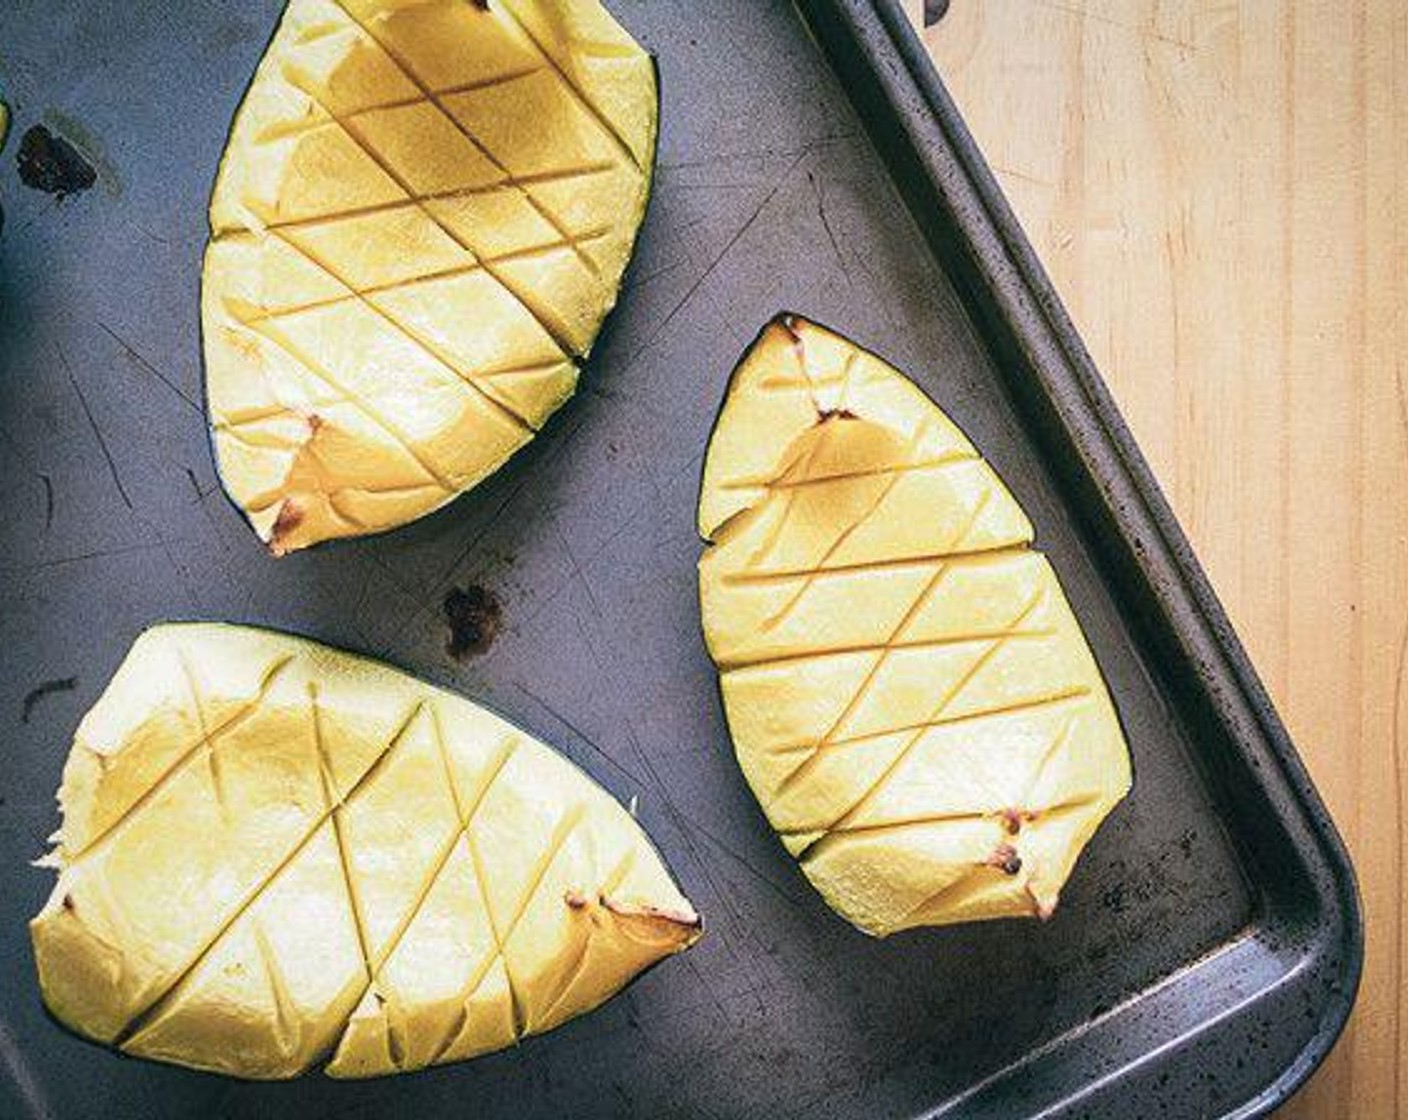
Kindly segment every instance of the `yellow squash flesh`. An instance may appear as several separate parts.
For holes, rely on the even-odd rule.
[[[332,1077],[373,1076],[470,1058],[551,1028],[601,1003],[643,969],[697,940],[701,923],[639,826],[610,796],[560,755],[483,709],[389,668],[300,639],[232,625],[182,624],[156,627],[142,636],[78,730],[59,794],[64,822],[49,862],[60,870],[56,888],[31,925],[41,990],[53,1015],[80,1034],[135,1055],[248,1078],[287,1078],[323,1061]]]
[[[705,462],[699,509],[699,532],[710,543],[700,562],[701,607],[707,645],[720,671],[725,710],[741,767],[774,828],[829,904],[862,930],[881,936],[908,927],[1017,915],[1049,915],[1082,847],[1131,784],[1128,752],[1105,684],[1049,562],[1030,547],[1033,527],[1010,493],[957,427],[909,380],[872,354],[810,322],[784,315],[766,328],[733,375]]]
[[[291,0],[235,119],[211,202],[202,302],[208,407],[220,473],[227,491],[275,553],[396,526],[428,513],[476,484],[525,444],[574,390],[579,366],[613,304],[646,207],[653,165],[658,105],[654,63],[596,0]]]

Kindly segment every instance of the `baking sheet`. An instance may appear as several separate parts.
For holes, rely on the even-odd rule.
[[[1231,793],[1267,794],[1227,721],[1197,693],[1208,682],[1164,623],[1168,597],[1124,561],[1120,538],[1092,513],[1088,465],[1066,453],[1043,378],[1024,378],[1033,330],[984,287],[976,211],[914,218],[905,203],[938,183],[933,167],[907,165],[907,131],[936,116],[896,39],[892,4],[747,0],[612,0],[619,19],[659,57],[664,99],[657,185],[624,295],[575,398],[507,469],[442,512],[391,535],[271,560],[218,490],[200,411],[197,291],[206,199],[229,120],[278,15],[278,2],[158,4],[20,0],[0,15],[0,85],[17,119],[0,167],[0,534],[0,992],[0,1116],[500,1116],[1016,1116],[1112,1108],[1144,1097],[1186,1117],[1231,1111],[1315,1056],[1306,1039],[1332,1037],[1356,973],[1356,914],[1335,939],[1301,859],[1272,883],[1258,851],[1282,834],[1238,815]],[[565,752],[638,812],[709,924],[707,939],[593,1014],[504,1054],[408,1077],[345,1085],[315,1075],[284,1085],[253,1085],[119,1058],[69,1036],[42,1012],[24,922],[44,901],[52,876],[29,867],[58,821],[52,799],[73,729],[142,627],[167,618],[214,618],[276,626],[369,653],[489,704]],[[1084,855],[1052,923],[1003,922],[869,940],[829,913],[768,829],[733,760],[697,618],[693,516],[700,461],[729,370],[761,324],[783,306],[844,332],[909,372],[969,433],[1029,511],[1107,674],[1134,750],[1137,785]],[[62,200],[22,184],[15,161],[22,133],[37,124],[74,141],[98,170],[96,185]],[[446,653],[445,594],[484,586],[501,604],[503,630],[485,653],[461,662]],[[1172,1059],[1216,1036],[1221,1062]],[[1017,269],[1000,278],[1012,300],[1031,282]],[[1324,841],[1323,825],[1301,820],[1301,847]],[[915,82],[899,108],[887,83]],[[958,159],[950,193],[975,173]],[[859,115],[833,67],[847,68]],[[1207,1031],[1234,1022],[1240,1042]]]

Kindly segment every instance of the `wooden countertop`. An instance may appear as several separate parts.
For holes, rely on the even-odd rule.
[[[1310,1083],[1279,1115],[1289,1120],[1387,1120],[1408,1114],[1408,995],[1405,991],[1405,806],[1402,770],[1408,750],[1408,144],[1408,7],[1400,0],[1360,0],[1344,5],[1299,0],[953,0],[950,11],[925,34],[926,44],[1056,284],[1184,525],[1353,852],[1365,904],[1368,960],[1357,1007],[1341,1043]]]

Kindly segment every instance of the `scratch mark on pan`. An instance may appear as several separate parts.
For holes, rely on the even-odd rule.
[[[50,1106],[22,1051],[8,1027],[0,1021],[0,1068],[8,1073],[29,1116],[36,1120],[51,1120],[56,1115]]]
[[[392,567],[374,551],[370,551],[365,554],[365,559],[382,574],[391,585],[426,611],[433,611],[433,605],[428,600],[422,599],[420,595],[400,579]]]
[[[807,176],[816,198],[817,212],[838,262],[848,275],[848,266],[826,212],[822,189],[813,172],[809,170]]]
[[[76,677],[46,680],[31,690],[23,697],[21,720],[22,724],[29,724],[34,708],[46,697],[54,694],[75,690],[77,683]]]
[[[178,560],[170,547],[171,543],[159,535],[158,546],[171,568],[176,574],[191,603],[196,610],[202,609],[202,600],[188,571]]]
[[[656,329],[636,353],[635,358],[650,348],[714,272],[734,247],[749,231],[789,179],[792,173],[811,149],[803,149],[791,161],[762,199],[749,217],[724,245],[682,297],[664,317]]]
[[[799,898],[758,868],[747,858],[724,842],[714,833],[700,825],[696,819],[684,817],[691,827],[721,852],[740,865],[743,869],[793,907],[801,908],[803,904]]]
[[[23,573],[31,574],[45,571],[63,565],[142,552],[158,550],[161,546],[155,543],[144,543],[108,549],[90,551],[90,552],[55,558],[30,565],[0,565],[0,571],[8,574]]]
[[[594,593],[591,584],[581,567],[571,547],[567,537],[563,532],[555,514],[549,514],[549,520],[554,532],[561,544],[570,569],[584,592],[592,611],[592,617],[599,620],[604,616],[601,607]],[[584,633],[584,639],[591,646]]]
[[[49,531],[52,527],[55,510],[55,498],[53,484],[49,475],[42,473],[38,474],[43,486],[45,498],[45,512],[44,531]]]
[[[638,279],[633,278],[622,288],[623,292],[634,291],[644,287],[658,278],[675,271],[686,262],[683,257],[660,267]]]
[[[733,165],[745,160],[782,159],[806,154],[827,145],[854,138],[857,134],[852,129],[811,138],[798,148],[782,149],[765,148],[748,151],[730,151],[711,156],[684,161],[659,163],[656,168],[657,172],[671,172],[721,163]]]
[[[138,351],[120,335],[106,324],[100,321],[96,325],[114,340],[132,362],[157,380],[200,416],[205,414],[202,407],[173,380]]]
[[[579,727],[571,721],[544,698],[519,682],[511,680],[510,685],[540,707],[584,745],[590,749],[619,774],[638,786],[645,788],[648,783],[638,774],[631,770],[608,753]]]
[[[135,508],[123,484],[114,459],[86,398],[77,380],[74,376],[61,346],[56,343],[56,351],[89,425],[94,435],[122,501],[130,511]]]
[[[754,979],[747,957],[739,953],[734,943],[743,939],[748,927],[732,899],[731,893],[723,889],[712,870],[710,862],[700,849],[689,820],[669,793],[650,757],[643,749],[635,732],[632,718],[628,713],[622,726],[634,753],[644,767],[651,780],[651,785],[674,823],[686,848],[713,895],[728,917],[728,925],[732,927],[733,937],[720,937],[720,942],[746,973]]]
[[[472,535],[443,571],[437,582],[444,582],[450,578],[484,538],[497,524],[501,516],[539,472],[523,470],[521,479],[490,514],[479,529]],[[545,457],[543,467],[553,463],[562,452],[583,422],[581,418],[574,425],[563,433],[557,443]]]
[[[539,707],[620,776],[641,789],[648,790],[651,784],[637,772],[615,758],[543,697],[518,681],[511,681],[509,685]],[[676,817],[720,851],[740,865],[743,869],[795,908],[804,904],[795,895],[752,864],[749,860],[676,806]],[[669,799],[661,792],[662,801],[669,803]]]

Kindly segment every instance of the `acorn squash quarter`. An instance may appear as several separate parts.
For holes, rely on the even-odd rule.
[[[201,294],[207,401],[218,467],[225,489],[276,554],[329,539],[385,530],[426,514],[482,480],[528,440],[574,391],[579,369],[617,295],[646,207],[653,167],[658,103],[654,63],[596,0],[291,0],[235,118],[213,192]]]
[[[1032,546],[1033,529],[1017,502],[959,429],[907,377],[842,337],[792,315],[769,323],[734,372],[706,456],[699,503],[701,612],[706,642],[719,671],[725,712],[742,770],[783,842],[833,909],[872,935],[973,919],[1050,913],[1082,847],[1131,784],[1128,751],[1105,684],[1051,566]]]
[[[285,1078],[321,1063],[337,1078],[386,1074],[469,1058],[550,1028],[601,1003],[644,968],[694,943],[701,923],[640,827],[610,796],[560,755],[483,709],[380,665],[300,639],[231,625],[185,624],[156,627],[143,635],[78,730],[59,794],[64,820],[50,859],[59,881],[31,928],[42,995],[53,1015],[76,1032],[134,1055],[250,1078]]]

